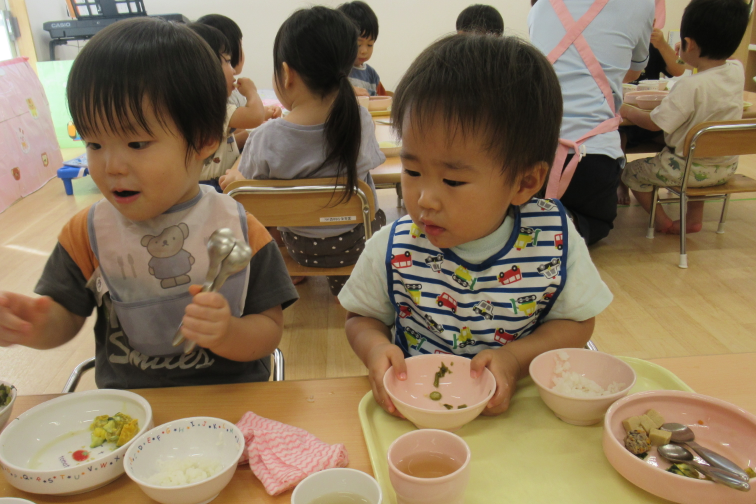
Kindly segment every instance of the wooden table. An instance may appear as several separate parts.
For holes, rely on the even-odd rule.
[[[137,391],[152,404],[155,426],[179,418],[204,415],[217,417],[236,422],[247,411],[305,429],[327,443],[344,443],[349,454],[349,467],[372,474],[367,448],[363,437],[358,415],[358,403],[370,388],[366,377],[303,381],[277,382],[167,389],[146,389]],[[756,353],[713,356],[672,358],[652,360],[673,372],[699,393],[714,396],[733,403],[756,414]],[[76,496],[58,497],[23,493],[8,485],[3,477],[0,482],[0,496],[16,496],[31,500],[39,504],[73,502],[102,504],[144,502],[149,500],[127,476],[123,476],[114,482],[100,489]],[[290,491],[278,497],[268,496],[260,483],[247,466],[241,466],[231,482],[214,502],[219,503],[289,503]],[[15,416],[58,395],[19,396],[13,409]]]

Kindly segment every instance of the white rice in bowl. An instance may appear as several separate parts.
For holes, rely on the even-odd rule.
[[[552,390],[570,396],[587,398],[604,396],[614,394],[620,391],[625,387],[625,383],[613,382],[605,389],[592,380],[577,373],[569,371],[572,365],[568,362],[569,354],[560,350],[555,357],[555,364],[554,375],[552,379],[554,383]]]
[[[174,459],[166,461],[158,461],[160,472],[151,476],[148,480],[150,484],[161,486],[180,486],[200,482],[220,472],[224,468],[219,460],[206,458],[192,457],[183,459]]]

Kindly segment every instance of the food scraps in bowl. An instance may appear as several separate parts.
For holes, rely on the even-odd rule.
[[[157,464],[160,471],[149,477],[147,481],[153,485],[164,486],[177,486],[195,483],[205,480],[221,471],[224,467],[217,458],[197,457],[184,457],[186,458],[167,460],[158,460]]]
[[[12,393],[13,387],[4,384],[0,384],[0,409],[6,406],[11,403],[12,397]]]

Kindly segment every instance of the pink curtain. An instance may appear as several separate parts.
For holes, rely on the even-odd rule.
[[[47,99],[41,83],[26,58],[17,58],[0,63],[0,213],[10,206],[14,201],[35,191],[56,175],[57,169],[61,167],[63,161],[55,133]]]

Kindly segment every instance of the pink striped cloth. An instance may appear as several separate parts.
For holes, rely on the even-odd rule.
[[[263,484],[268,494],[274,496],[289,490],[310,474],[329,468],[348,466],[348,454],[343,444],[328,445],[305,430],[259,416],[251,412],[247,412],[236,425],[244,435],[246,450],[239,463],[249,462],[250,467],[255,475]]]

